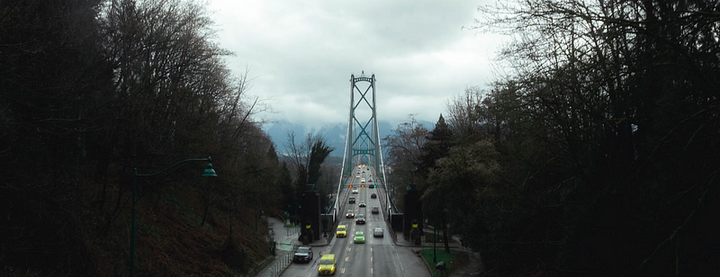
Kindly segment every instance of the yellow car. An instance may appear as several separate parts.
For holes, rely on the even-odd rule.
[[[346,237],[347,235],[347,229],[346,225],[338,225],[336,232],[336,237],[340,238],[342,237]]]
[[[319,262],[318,274],[321,275],[331,275],[335,273],[336,264],[335,255],[333,254],[323,254]]]

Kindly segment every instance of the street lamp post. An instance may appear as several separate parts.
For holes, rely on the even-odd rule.
[[[131,226],[131,261],[130,276],[135,276],[135,259],[136,225],[136,214],[137,192],[137,177],[150,177],[166,173],[170,173],[192,162],[199,161],[207,161],[208,163],[205,170],[202,175],[208,177],[218,177],[212,166],[210,157],[207,158],[202,158],[188,159],[178,162],[163,170],[155,173],[145,174],[137,174],[137,168],[134,168],[133,173],[132,207]]]
[[[327,237],[327,223],[328,225],[327,215],[325,215],[323,219],[323,227],[324,237]]]
[[[433,263],[436,264],[437,262],[436,248],[437,234],[437,215],[435,201],[433,201]]]
[[[262,216],[264,213],[264,211],[263,210],[259,210],[258,216],[257,216],[255,224],[256,229],[256,233],[258,230],[258,221]]]

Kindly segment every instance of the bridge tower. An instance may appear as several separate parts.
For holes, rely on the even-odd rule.
[[[350,108],[347,133],[346,137],[345,152],[348,158],[345,159],[344,170],[349,175],[353,168],[359,164],[366,164],[373,167],[378,175],[382,174],[382,153],[380,145],[380,136],[378,131],[378,127],[376,105],[376,90],[375,85],[376,81],[374,73],[369,77],[365,76],[364,71],[357,78],[353,73],[350,80],[351,86]]]

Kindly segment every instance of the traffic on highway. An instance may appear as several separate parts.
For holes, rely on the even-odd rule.
[[[374,173],[372,168],[368,166],[359,166],[353,170],[345,188],[338,196],[338,216],[332,232],[328,231],[328,236],[334,235],[329,244],[325,245],[312,247],[317,257],[325,257],[305,263],[295,263],[289,266],[280,276],[307,276],[330,275],[355,276],[410,276],[415,277],[430,276],[426,267],[422,262],[409,248],[396,246],[392,241],[396,234],[390,232],[385,220],[386,216],[381,204],[384,195],[375,184],[378,179],[373,179]]]

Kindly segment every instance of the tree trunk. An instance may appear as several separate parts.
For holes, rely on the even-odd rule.
[[[209,214],[210,204],[207,204],[205,210],[201,223],[201,225],[199,226],[203,227],[206,221],[208,214]]]

